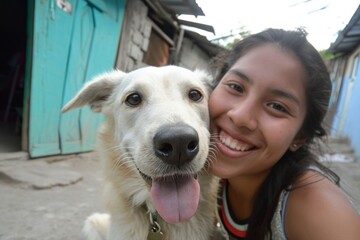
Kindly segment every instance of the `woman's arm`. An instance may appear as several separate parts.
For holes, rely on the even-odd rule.
[[[341,239],[352,240],[356,240],[360,239],[360,215],[350,202],[345,194],[341,190],[341,189],[321,174],[310,171],[295,183],[295,189],[290,193],[285,215],[285,228],[286,234],[289,240],[323,240],[337,240]]]

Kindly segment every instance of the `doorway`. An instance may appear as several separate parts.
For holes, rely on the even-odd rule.
[[[0,1],[0,33],[1,37],[0,52],[0,153],[4,153],[21,151],[22,116],[24,96],[24,78],[26,53],[27,29],[27,1],[21,0],[14,0],[10,1]]]

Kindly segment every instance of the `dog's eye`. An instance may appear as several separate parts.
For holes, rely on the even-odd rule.
[[[125,101],[127,105],[132,106],[130,107],[138,106],[142,101],[141,97],[139,93],[133,93],[128,96],[127,97]]]
[[[188,95],[191,100],[196,102],[201,100],[203,96],[201,92],[197,90],[191,90]]]

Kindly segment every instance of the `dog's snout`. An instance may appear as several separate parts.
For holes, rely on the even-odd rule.
[[[196,130],[192,127],[188,125],[182,124],[175,125],[170,125],[162,127],[156,134],[153,139],[154,143],[154,150],[156,155],[166,163],[174,165],[180,167],[184,164],[191,161],[197,154],[199,150],[199,137]]]

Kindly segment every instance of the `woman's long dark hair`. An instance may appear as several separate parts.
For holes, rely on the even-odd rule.
[[[317,51],[306,39],[306,34],[303,30],[287,31],[280,29],[267,29],[267,30],[250,36],[240,41],[229,51],[218,59],[216,63],[217,67],[216,85],[222,78],[238,59],[245,55],[249,50],[262,45],[270,43],[274,44],[285,51],[297,57],[301,62],[306,74],[305,92],[306,96],[307,112],[301,129],[300,134],[306,138],[305,144],[295,152],[287,151],[282,157],[274,166],[260,188],[255,199],[251,216],[249,222],[247,233],[247,239],[256,240],[262,240],[272,235],[271,230],[271,222],[278,203],[279,197],[282,190],[287,189],[303,174],[309,169],[309,166],[316,166],[338,185],[340,180],[335,173],[318,162],[316,152],[314,147],[317,139],[321,140],[326,134],[323,122],[328,106],[332,87],[328,71],[320,55]]]

